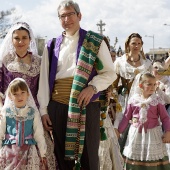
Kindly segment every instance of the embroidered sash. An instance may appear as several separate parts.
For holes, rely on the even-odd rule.
[[[66,159],[74,159],[78,161],[76,162],[79,162],[82,154],[84,144],[85,132],[86,111],[85,107],[80,108],[78,105],[77,101],[77,97],[82,90],[86,85],[92,70],[95,64],[96,69],[99,70],[103,69],[103,66],[101,62],[97,56],[103,38],[102,36],[91,31],[88,31],[84,40],[83,45],[81,49],[77,65],[76,70],[74,77],[70,96],[68,114],[68,118],[66,134],[65,151],[65,155]]]
[[[73,80],[73,77],[66,77],[68,78],[64,78],[56,80],[55,81],[54,88],[52,94],[52,100],[61,103],[68,105],[70,96],[71,89]]]

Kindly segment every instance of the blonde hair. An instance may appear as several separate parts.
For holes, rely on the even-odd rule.
[[[145,73],[141,75],[139,80],[139,84],[143,84],[146,80],[147,78],[156,79],[156,77],[152,74],[150,72],[146,72],[148,73]]]

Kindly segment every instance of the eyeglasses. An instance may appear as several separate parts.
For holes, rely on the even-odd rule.
[[[65,14],[57,16],[61,19],[60,20],[64,21],[66,17],[69,18],[74,17],[72,16],[76,14],[76,12],[72,12]]]

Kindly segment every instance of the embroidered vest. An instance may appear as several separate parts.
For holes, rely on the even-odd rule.
[[[9,145],[16,144],[17,146],[21,146],[24,144],[35,145],[36,143],[36,142],[33,137],[33,125],[34,115],[34,111],[31,107],[27,117],[25,118],[18,118],[16,117],[11,109],[12,108],[7,108],[6,111],[6,122],[7,126],[6,129],[5,138],[2,143],[4,144],[2,145]]]

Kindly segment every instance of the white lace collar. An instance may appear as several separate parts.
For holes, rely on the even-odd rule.
[[[10,108],[12,112],[7,112],[6,115],[7,116],[11,118],[13,118],[18,121],[23,121],[30,120],[34,118],[34,114],[29,114],[31,115],[27,114],[30,112],[31,106],[30,108],[27,104],[25,107],[21,108],[16,108],[13,104],[9,104],[7,108]]]
[[[37,76],[40,72],[40,68],[41,60],[40,56],[31,55],[31,63],[30,65],[28,64],[23,63],[18,61],[17,57],[15,53],[11,54],[9,54],[4,58],[3,63],[5,67],[6,67],[8,71],[12,72],[16,72],[20,73],[25,74],[31,77]]]
[[[30,111],[30,107],[27,105],[21,108],[13,107],[12,109],[15,115],[15,116],[20,117],[26,117],[29,111]]]
[[[133,79],[136,75],[136,74],[140,73],[145,72],[150,69],[151,63],[149,60],[141,58],[143,57],[141,56],[140,58],[141,66],[137,67],[135,67],[131,65],[127,62],[126,54],[125,54],[121,57],[116,59],[115,63],[116,67],[116,70],[119,75],[120,73],[120,76],[126,79],[128,79],[133,80]]]
[[[129,104],[133,104],[131,105],[138,106],[140,108],[139,113],[139,120],[141,123],[145,123],[147,120],[147,112],[149,108],[149,105],[155,106],[159,104],[159,103],[164,104],[165,104],[164,100],[156,94],[151,95],[150,97],[146,99],[144,98],[143,97],[143,96],[139,94],[135,94],[135,95],[131,97],[128,103]]]
[[[148,98],[147,99],[143,98],[144,97],[140,94],[136,94],[132,96],[129,101],[128,104],[132,104],[136,106],[140,106],[139,105],[144,103],[149,104],[153,106],[160,104],[158,103],[165,104],[163,100],[162,101],[162,97],[161,99],[157,94],[153,94]]]

